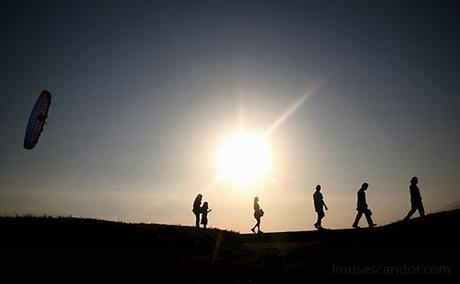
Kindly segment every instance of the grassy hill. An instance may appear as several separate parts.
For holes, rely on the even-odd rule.
[[[458,276],[460,209],[428,215],[423,219],[415,219],[370,229],[357,229],[268,233],[259,235],[243,234],[215,229],[197,229],[193,227],[152,224],[133,224],[81,218],[21,217],[0,217],[1,270],[3,275],[8,274],[18,279],[25,278],[40,279],[97,280],[154,281],[164,277],[189,283],[205,282],[230,283],[265,283],[299,279],[303,283],[315,276],[334,279],[383,277],[388,278],[401,277],[433,279],[449,279]]]

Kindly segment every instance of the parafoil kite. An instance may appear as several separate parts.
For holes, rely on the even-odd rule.
[[[41,134],[43,130],[44,125],[48,116],[48,113],[51,102],[51,95],[48,90],[43,90],[35,104],[30,116],[26,130],[24,141],[24,148],[29,150],[34,148],[38,141]]]

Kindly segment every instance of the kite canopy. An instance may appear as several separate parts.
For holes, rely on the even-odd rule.
[[[25,135],[24,140],[24,149],[33,149],[38,141],[42,131],[48,115],[49,107],[51,103],[51,94],[47,90],[43,90],[35,104],[30,116]]]

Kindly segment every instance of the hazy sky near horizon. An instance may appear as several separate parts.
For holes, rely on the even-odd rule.
[[[428,212],[440,210],[460,200],[460,54],[460,2],[452,1],[127,1],[0,1],[0,84],[2,88],[2,111],[0,115],[0,213],[67,215],[125,221],[193,225],[192,202],[200,191],[213,210],[209,215],[209,226],[246,232],[253,226],[253,197],[257,195],[266,214],[262,219],[262,231],[311,230],[316,217],[312,200],[315,185],[320,183],[329,209],[323,222],[325,227],[339,228],[350,227],[356,212],[356,192],[363,181],[369,183],[368,202],[378,225],[401,219],[410,208],[408,184],[411,177],[417,175],[425,207]],[[240,128],[242,120],[248,132],[262,133],[307,92],[319,85],[312,95],[266,139],[274,158],[272,169],[267,178],[245,191],[225,181],[207,187],[218,174],[217,156],[220,145]],[[53,96],[47,125],[36,148],[30,151],[22,149],[25,128],[33,105],[42,89],[48,89]]]

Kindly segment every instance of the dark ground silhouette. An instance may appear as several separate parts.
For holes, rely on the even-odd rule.
[[[409,279],[446,280],[458,276],[460,209],[426,216],[375,228],[332,230],[254,234],[242,234],[214,229],[201,229],[190,226],[179,226],[152,224],[131,224],[90,219],[70,218],[0,217],[1,278],[12,278],[18,282],[22,280],[57,280],[65,282],[71,280],[111,280],[154,283],[164,277],[170,281],[176,280],[185,283],[268,283],[290,281],[297,283],[307,283],[317,277],[340,280],[382,277],[387,280],[401,277]],[[438,275],[422,274],[387,275],[359,274],[357,269],[393,266],[398,267],[404,266],[412,268],[430,269]]]

